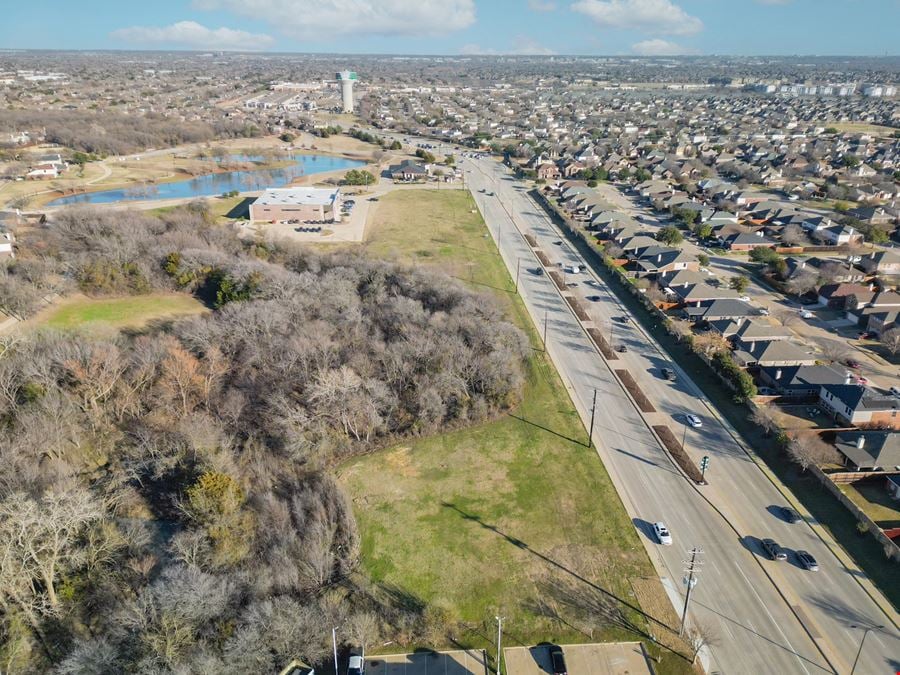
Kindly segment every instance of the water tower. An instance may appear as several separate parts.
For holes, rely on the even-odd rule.
[[[353,85],[358,79],[356,72],[350,71],[341,71],[336,74],[336,80],[341,84],[342,102],[343,113],[353,113]]]

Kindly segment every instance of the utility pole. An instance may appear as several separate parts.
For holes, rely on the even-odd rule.
[[[338,657],[336,639],[336,627],[332,628],[333,647],[334,665],[335,671],[335,675],[339,674],[338,673]]]
[[[883,625],[871,626],[850,625],[851,628],[864,628],[863,636],[861,640],[859,648],[853,663],[850,675],[854,675],[856,667],[862,652],[865,640],[869,632],[873,630],[881,630],[885,627]]]
[[[497,675],[501,674],[502,646],[502,624],[504,617],[499,616],[495,616],[498,626],[497,649],[497,658],[496,671]]]
[[[588,448],[593,447],[593,435],[595,416],[597,393],[596,387],[593,391],[593,399],[592,403],[590,423],[589,434],[589,441]]]
[[[516,293],[518,293],[518,289],[519,277],[521,258],[517,258],[516,274],[515,281],[515,289]]]
[[[690,599],[693,588],[697,582],[697,575],[703,563],[698,558],[702,553],[702,549],[695,547],[690,550],[690,560],[684,561],[685,566],[684,570],[686,574],[683,580],[686,586],[686,592],[679,635],[683,636],[685,632]]]

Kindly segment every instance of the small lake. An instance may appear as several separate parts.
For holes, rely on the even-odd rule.
[[[363,166],[365,162],[338,157],[318,155],[296,155],[287,159],[292,163],[287,167],[270,169],[264,168],[209,174],[183,180],[155,184],[137,185],[131,187],[68,195],[49,202],[46,206],[58,206],[74,204],[103,204],[132,201],[176,199],[217,196],[233,190],[244,192],[284,186],[301,176],[348,169]],[[243,162],[262,161],[262,157],[243,155],[230,156],[231,161]]]

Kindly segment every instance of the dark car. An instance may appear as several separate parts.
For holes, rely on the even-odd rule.
[[[540,276],[544,274],[544,272],[543,268],[539,267],[532,269],[533,274]]]
[[[782,561],[787,560],[787,553],[778,545],[776,541],[770,538],[766,538],[761,541],[761,545],[769,559],[773,560]]]
[[[801,550],[796,552],[798,562],[805,570],[816,572],[819,568],[817,562],[811,554],[805,551]]]
[[[668,380],[673,381],[676,379],[675,371],[669,368],[662,368],[661,371],[663,377]]]
[[[857,361],[853,359],[848,359],[846,360],[845,361],[845,365],[853,369],[857,369],[861,368],[861,364]]]
[[[349,659],[347,675],[364,675],[365,664],[361,653],[356,650],[352,650]]]
[[[784,519],[788,522],[792,524],[802,521],[800,514],[796,510],[791,507],[787,506],[783,506],[781,509],[781,513]]]
[[[549,647],[549,653],[551,660],[552,671],[553,675],[567,675],[567,670],[562,648],[556,644]]]
[[[592,296],[587,296],[587,300],[594,302],[597,302],[601,300],[600,296],[596,295],[590,295]]]
[[[620,344],[616,347],[616,351],[623,353],[627,352],[627,346],[624,344]]]

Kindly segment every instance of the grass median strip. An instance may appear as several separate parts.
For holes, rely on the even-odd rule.
[[[631,395],[641,412],[646,413],[652,413],[657,412],[655,408],[647,397],[640,388],[628,370],[622,369],[614,371]]]
[[[699,484],[705,481],[698,467],[689,458],[682,445],[677,439],[669,427],[665,425],[655,425],[653,428],[673,458],[690,479]]]

